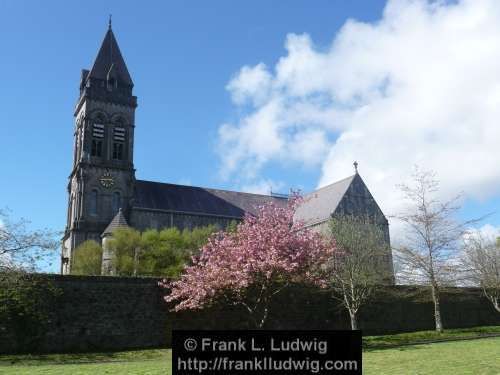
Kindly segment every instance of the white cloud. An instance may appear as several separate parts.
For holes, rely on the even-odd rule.
[[[233,101],[238,104],[244,104],[248,100],[257,105],[266,99],[269,92],[271,80],[271,76],[266,67],[262,62],[254,67],[245,66],[241,68],[240,72],[229,82],[226,88],[231,92]]]
[[[484,224],[480,229],[481,234],[486,238],[496,238],[500,236],[500,227],[494,227],[493,225],[489,224]]]
[[[252,184],[261,179],[260,172],[268,163],[277,162],[289,167],[294,164],[323,170],[318,187],[352,174],[352,161],[360,162],[360,172],[386,213],[391,213],[400,208],[394,186],[408,177],[414,165],[437,171],[443,194],[453,194],[463,191],[471,198],[484,199],[500,192],[500,2],[496,0],[471,0],[454,3],[435,1],[394,0],[388,2],[382,18],[374,24],[348,20],[327,48],[318,48],[308,35],[288,34],[285,45],[286,53],[271,70],[261,63],[253,67],[244,66],[227,86],[242,116],[234,123],[222,125],[219,129],[219,140],[222,175]]]
[[[233,172],[238,168],[241,175],[247,179],[252,179],[256,177],[261,167],[279,153],[286,141],[283,139],[279,129],[281,125],[282,121],[279,117],[282,111],[280,102],[276,100],[267,103],[251,114],[242,119],[240,127],[236,127],[230,124],[224,124],[219,129],[219,137],[223,159],[223,173],[226,175]]]
[[[496,238],[500,237],[500,227],[496,227],[490,224],[486,224],[481,227],[476,229],[471,229],[469,233],[465,236],[465,240],[466,239],[472,236],[472,238],[477,237],[479,237],[489,241],[494,241],[497,239]]]
[[[261,194],[269,195],[271,192],[276,193],[282,193],[285,186],[283,182],[275,181],[268,179],[262,179],[255,182],[248,184],[242,185],[239,190],[250,193]]]

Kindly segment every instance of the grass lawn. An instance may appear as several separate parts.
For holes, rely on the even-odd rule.
[[[2,367],[0,364],[0,374],[4,375],[64,375],[62,374],[79,375],[124,374],[143,375],[171,375],[171,363],[165,359],[159,359],[157,360],[121,362],[107,363],[106,362],[87,364],[44,364],[35,366],[29,365],[23,366],[17,365]]]
[[[500,332],[500,327],[485,327],[468,330],[450,330],[439,336],[432,332],[419,332],[399,335],[364,337],[363,374],[405,375],[442,374],[455,374],[500,375],[500,337],[416,345],[405,345],[409,342],[452,337],[476,336],[486,333]],[[166,349],[108,353],[31,355],[0,356],[0,375],[19,374],[52,374],[56,375],[65,374],[77,375],[90,374],[136,374],[140,375],[171,374],[171,351]],[[398,347],[388,347],[396,344],[406,344]]]
[[[420,345],[404,346],[397,348],[368,350],[363,352],[363,374],[406,375],[422,375],[426,374],[453,375],[463,374],[486,375],[500,375],[500,337],[448,342]]]
[[[8,355],[0,356],[0,375],[12,375],[16,374],[25,375],[37,375],[41,374],[60,375],[64,374],[79,375],[121,374],[154,375],[158,374],[167,375],[171,375],[171,350],[167,349],[153,349],[151,350],[131,351],[108,353],[59,354],[41,355],[32,356],[30,355]]]
[[[447,329],[442,333],[438,333],[435,331],[421,331],[389,335],[371,336],[367,336],[363,337],[363,347],[365,350],[373,348],[374,349],[387,348],[411,344],[448,340],[455,340],[478,337],[484,337],[490,335],[500,335],[500,326],[485,326],[481,327],[454,329]]]

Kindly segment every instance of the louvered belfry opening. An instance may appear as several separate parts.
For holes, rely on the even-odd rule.
[[[113,159],[118,160],[123,160],[124,153],[125,133],[125,128],[124,128],[120,126],[116,126],[113,131]]]
[[[102,124],[95,123],[94,125],[93,123],[92,136],[92,141],[91,156],[96,157],[102,157],[103,142],[104,136],[104,125]]]

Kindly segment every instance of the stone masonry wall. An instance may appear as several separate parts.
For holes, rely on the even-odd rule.
[[[49,317],[49,323],[45,336],[37,345],[41,352],[66,352],[108,350],[147,347],[160,347],[166,345],[168,325],[167,310],[162,297],[162,292],[157,285],[158,280],[153,278],[129,278],[49,275],[40,275],[40,277],[47,278],[62,292],[57,299]],[[17,352],[24,351],[22,340],[0,337],[0,352]]]
[[[158,280],[153,278],[100,277],[80,276],[39,275],[52,281],[62,292],[52,310],[47,330],[37,346],[39,352],[66,352],[111,350],[170,346],[171,328],[198,329],[212,329],[249,328],[244,311],[234,307],[214,308],[209,310],[175,314],[168,312],[168,307],[162,297],[166,291],[158,287]],[[373,297],[369,304],[360,311],[360,326],[364,334],[378,334],[433,329],[433,307],[428,289],[420,287],[387,286]],[[349,317],[328,292],[304,287],[295,287],[279,295],[272,307],[267,329],[349,329]],[[445,328],[454,328],[493,325],[500,325],[500,315],[481,294],[480,290],[471,288],[452,288],[442,294],[442,314]],[[2,337],[0,331],[0,352],[20,352],[27,351],[15,337]]]

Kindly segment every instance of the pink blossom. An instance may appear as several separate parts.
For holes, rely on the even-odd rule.
[[[293,282],[311,282],[322,286],[322,280],[317,278],[315,270],[334,255],[335,247],[334,242],[307,228],[293,219],[295,210],[301,199],[295,195],[289,199],[287,207],[280,207],[272,203],[260,207],[256,216],[247,215],[234,233],[228,232],[220,232],[213,235],[202,249],[200,255],[193,259],[193,264],[187,267],[179,280],[171,283],[165,281],[163,285],[171,289],[171,293],[165,298],[169,302],[177,302],[174,310],[199,309],[211,304],[220,297],[229,297],[232,303],[243,303],[250,312],[259,310],[259,304],[268,303],[270,297],[280,291],[271,289],[277,284],[283,285]],[[249,287],[253,287],[264,292],[259,299],[249,302],[247,292]]]

